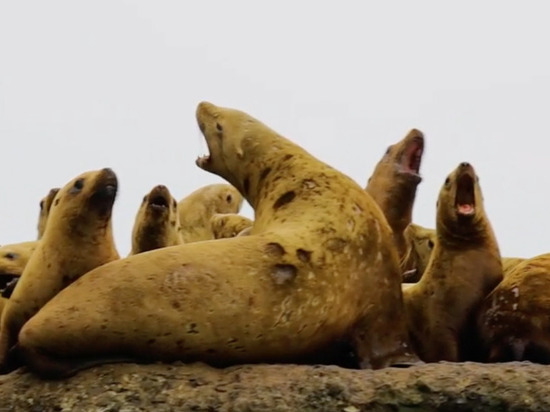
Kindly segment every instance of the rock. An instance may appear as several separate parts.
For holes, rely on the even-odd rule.
[[[376,371],[344,369],[334,366],[268,365],[245,365],[222,369],[216,369],[200,363],[188,364],[154,364],[146,365],[128,364],[106,365],[86,370],[67,380],[45,381],[21,369],[0,377],[0,411],[117,411],[121,412],[140,411],[333,411],[349,412],[370,411],[396,411],[401,412],[424,411],[550,411],[550,367],[523,362],[500,364],[452,363],[442,362],[406,368],[388,368]]]

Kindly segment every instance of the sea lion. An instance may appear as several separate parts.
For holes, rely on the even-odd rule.
[[[502,279],[502,267],[499,250],[493,231],[484,209],[481,191],[474,168],[468,163],[463,162],[447,178],[440,191],[436,216],[436,227],[437,239],[427,268],[419,282],[404,289],[403,293],[409,328],[414,346],[418,355],[425,362],[470,360],[474,356],[472,344],[475,327],[475,312],[484,298]]]
[[[381,160],[377,163],[365,189],[373,198],[382,210],[393,232],[394,240],[401,262],[401,269],[403,273],[418,272],[417,263],[414,259],[416,255],[410,252],[412,246],[405,234],[407,227],[411,224],[413,207],[418,185],[421,181],[420,168],[424,146],[424,136],[418,129],[411,129],[403,139],[393,145],[389,146]]]
[[[130,254],[131,255],[159,248],[183,244],[176,201],[172,196],[166,186],[161,185],[157,185],[144,197],[135,219],[132,234],[132,246]]]
[[[407,253],[402,259],[402,268],[404,268],[403,277],[403,282],[417,282],[422,276],[426,268],[432,253],[436,240],[436,235],[435,230],[426,228],[416,224],[411,223],[407,227],[404,233],[405,239],[407,246]]]
[[[38,235],[38,241],[42,237],[45,230],[46,225],[52,203],[56,195],[60,188],[52,188],[46,196],[42,198],[39,204],[40,208],[38,226],[37,225]]]
[[[391,230],[382,213],[368,194],[350,178],[315,158],[303,149],[243,112],[203,102],[197,106],[197,119],[211,154],[197,159],[198,166],[225,179],[240,191],[255,210],[254,226],[248,236],[191,243],[150,251],[109,263],[88,273],[62,291],[25,324],[19,335],[20,350],[29,368],[44,377],[67,376],[91,365],[135,357],[146,361],[202,361],[217,365],[259,362],[296,362],[346,336],[352,341],[362,367],[378,368],[419,359],[411,352],[403,313],[398,258],[392,239]]]
[[[526,260],[525,258],[513,257],[503,257],[502,259],[503,271],[503,276],[505,277],[512,272],[515,267],[519,264]]]
[[[480,308],[477,321],[478,331],[485,361],[494,362],[521,361],[529,361],[546,364],[550,363],[550,252],[523,261],[511,269],[501,282],[484,300]]]
[[[4,290],[7,284],[15,278],[19,277],[23,271],[27,263],[38,244],[38,241],[27,241],[18,243],[5,245],[0,248],[0,290]]]
[[[244,229],[251,228],[253,224],[253,220],[237,214],[214,214],[210,221],[214,239],[229,238],[234,237],[241,233]]]
[[[119,258],[115,248],[112,234],[111,215],[117,189],[117,177],[111,169],[103,169],[84,173],[72,180],[59,191],[52,206],[44,234],[30,258],[10,298],[6,304],[1,321],[0,334],[0,367],[9,369],[7,355],[8,351],[16,342],[18,332],[25,322],[30,318],[47,302],[61,290],[80,276],[96,267]]]
[[[188,243],[214,239],[210,224],[210,219],[214,214],[223,213],[238,213],[244,199],[237,189],[228,184],[212,184],[201,187],[182,199],[178,203],[178,210],[182,234],[183,242]]]

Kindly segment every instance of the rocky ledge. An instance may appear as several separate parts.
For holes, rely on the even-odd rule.
[[[216,369],[200,363],[190,364],[157,364],[145,365],[129,364],[107,365],[83,371],[72,378],[60,381],[44,381],[22,369],[0,377],[0,411],[215,411],[336,411],[347,412],[370,411],[550,411],[550,366],[538,365],[525,362],[504,364],[442,363],[403,368],[389,368],[377,371],[344,369],[334,366],[258,365],[245,365],[222,369]]]

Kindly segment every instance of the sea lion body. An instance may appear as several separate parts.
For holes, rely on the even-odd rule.
[[[178,202],[178,210],[181,228],[182,228],[182,238],[184,243],[188,243],[214,239],[211,228],[210,219],[215,214],[224,213],[238,213],[241,207],[243,200],[241,193],[235,188],[229,184],[213,184],[204,186],[196,190]]]
[[[40,206],[39,218],[37,227],[38,233],[38,241],[42,237],[45,230],[51,206],[55,197],[59,190],[59,188],[52,188],[44,198],[42,198],[39,204]]]
[[[157,185],[144,197],[136,216],[132,232],[132,246],[130,255],[165,247],[178,245],[183,243],[176,200],[172,196],[166,186],[161,185]]]
[[[377,164],[368,182],[365,190],[372,196],[383,212],[393,232],[394,242],[400,257],[401,269],[404,274],[419,271],[417,263],[413,260],[417,255],[411,252],[412,245],[405,233],[412,220],[412,213],[417,187],[422,180],[419,174],[424,145],[424,136],[418,129],[412,129],[405,137],[398,142],[388,147],[386,153]]]
[[[214,214],[210,220],[212,232],[215,239],[229,238],[237,236],[244,230],[252,227],[253,223],[251,219],[245,217],[237,214]]]
[[[0,342],[0,366],[6,367],[8,350],[15,344],[19,330],[27,320],[33,316],[44,304],[75,279],[94,268],[118,258],[112,237],[111,218],[112,206],[115,198],[117,185],[116,177],[110,169],[84,173],[72,180],[58,192],[55,198],[44,234],[30,258],[12,294],[5,307],[1,321]]]
[[[502,268],[498,246],[492,229],[484,210],[481,192],[473,167],[467,163],[461,163],[448,177],[441,189],[438,200],[436,229],[437,233],[437,241],[425,272],[419,282],[403,289],[403,293],[409,328],[415,349],[422,360],[427,362],[471,360],[475,355],[475,313],[484,298],[502,280]]]
[[[515,268],[515,267],[527,259],[523,258],[513,257],[503,257],[502,259],[503,271],[503,277],[505,277],[512,272]]]
[[[477,327],[486,360],[490,362],[523,361],[529,361],[548,364],[550,360],[550,252],[523,261],[515,266],[504,278],[500,283],[484,300],[479,310]]]
[[[150,251],[107,264],[88,273],[60,293],[24,326],[19,336],[21,350],[30,369],[44,376],[67,376],[86,366],[116,358],[132,356],[149,360],[198,360],[220,365],[248,362],[296,362],[347,336],[352,341],[362,366],[382,367],[405,360],[418,360],[411,352],[403,315],[398,258],[392,243],[391,230],[372,198],[351,179],[323,163],[244,112],[202,103],[197,108],[197,120],[208,144],[210,155],[198,159],[197,164],[205,170],[223,177],[243,194],[255,210],[255,221],[249,236],[192,243]]]

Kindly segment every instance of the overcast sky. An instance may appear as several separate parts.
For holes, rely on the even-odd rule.
[[[461,161],[470,161],[478,172],[489,216],[504,256],[530,256],[550,251],[550,214],[548,210],[550,181],[549,142],[550,96],[549,3],[544,1],[338,1],[120,1],[39,1],[1,0],[0,5],[0,245],[35,239],[40,199],[53,187],[60,186],[83,171],[111,166],[120,178],[113,219],[115,238],[121,256],[129,253],[131,230],[141,198],[156,184],[166,184],[177,200],[201,186],[223,180],[198,168],[193,161],[206,151],[194,117],[196,105],[202,100],[244,110],[363,185],[388,145],[402,138],[412,126],[425,132],[426,148],[413,219],[418,224],[434,227],[437,194],[447,174]],[[242,214],[253,217],[248,204]]]

